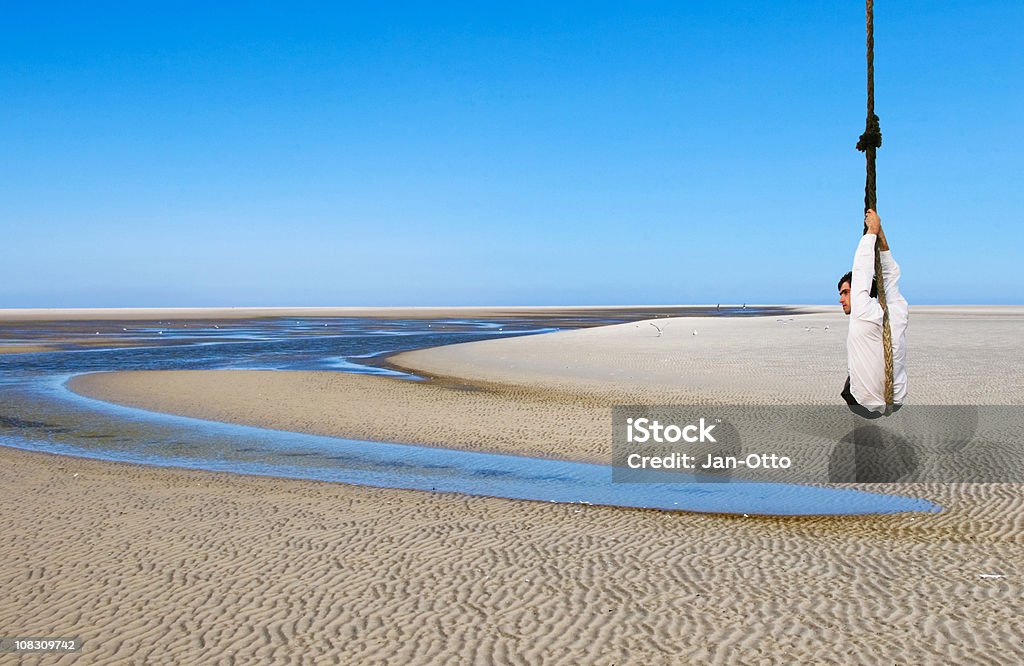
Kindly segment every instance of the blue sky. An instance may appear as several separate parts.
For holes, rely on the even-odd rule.
[[[5,3],[0,33],[0,307],[296,305],[656,304],[729,302],[833,303],[836,277],[848,269],[861,228],[864,161],[853,147],[864,123],[864,15],[859,2],[507,3]],[[1024,240],[1022,94],[1024,2],[887,1],[876,6],[876,86],[884,140],[879,156],[879,206],[911,303],[1023,303],[1016,284]]]

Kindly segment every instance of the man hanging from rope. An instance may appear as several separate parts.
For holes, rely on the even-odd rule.
[[[866,233],[862,237],[855,253],[853,269],[841,278],[838,285],[840,301],[845,314],[851,316],[847,342],[849,375],[842,393],[843,398],[854,412],[866,418],[878,418],[886,412],[885,387],[885,363],[883,349],[883,311],[877,298],[877,286],[874,280],[875,243],[879,245],[884,289],[888,310],[892,343],[893,385],[893,412],[903,404],[907,390],[907,377],[905,367],[905,333],[908,321],[908,303],[898,289],[900,270],[889,249],[879,216],[874,210],[868,210],[865,216]]]

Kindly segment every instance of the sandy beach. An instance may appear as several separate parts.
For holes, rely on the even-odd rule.
[[[0,625],[24,635],[80,635],[86,647],[81,655],[41,657],[37,663],[381,663],[545,663],[647,664],[769,662],[1015,663],[1020,657],[1022,490],[1011,486],[917,488],[947,507],[942,515],[853,518],[757,519],[510,501],[122,465],[2,449],[4,589]]]
[[[388,359],[392,365],[433,378],[429,384],[331,372],[224,371],[169,371],[94,374],[77,377],[69,385],[78,392],[126,405],[208,419],[318,434],[606,462],[609,455],[609,408],[617,404],[834,404],[845,380],[845,320],[841,314],[821,312],[805,315],[735,318],[696,317],[655,320],[456,345],[399,354]],[[917,404],[1020,404],[1024,393],[1024,353],[1018,341],[1024,320],[1023,308],[977,309],[915,309],[911,398]]]
[[[702,663],[1018,663],[1024,656],[1017,624],[1024,609],[1024,484],[901,485],[890,490],[931,500],[944,507],[943,513],[856,517],[750,518],[538,503],[144,467],[2,449],[5,600],[0,607],[0,625],[20,635],[81,635],[86,653],[40,659],[48,663],[303,662],[653,664]],[[76,392],[146,409],[302,432],[594,461],[608,458],[609,406],[631,402],[832,403],[844,378],[844,318],[823,308],[813,314],[742,319],[675,318],[444,347],[396,355],[390,363],[432,377],[426,384],[384,377],[291,371],[171,371],[92,374],[72,381]],[[913,310],[911,396],[918,404],[1020,404],[1024,358],[1019,342],[1022,308],[921,308]]]

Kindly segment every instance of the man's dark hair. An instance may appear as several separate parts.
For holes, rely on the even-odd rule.
[[[852,286],[852,271],[848,272],[840,278],[836,289],[841,291],[843,283],[848,283]],[[877,298],[877,282],[875,278],[873,278],[869,295],[872,298]]]

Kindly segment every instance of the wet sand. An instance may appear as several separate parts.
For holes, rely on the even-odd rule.
[[[58,346],[51,345],[25,344],[20,343],[16,344],[0,344],[0,354],[7,354],[30,353],[53,351],[57,350]]]
[[[748,518],[522,502],[133,466],[0,449],[5,541],[0,553],[7,597],[0,605],[0,626],[20,635],[82,635],[90,663],[291,660],[420,663],[865,663],[1017,663],[1024,657],[1017,625],[1024,608],[1024,485],[1001,484],[897,486],[891,490],[936,501],[943,513],[849,518]],[[392,361],[439,377],[430,386],[382,377],[296,372],[218,371],[98,374],[78,378],[74,390],[151,409],[316,433],[595,460],[608,456],[608,406],[627,398],[660,401],[703,393],[709,401],[740,399],[831,401],[842,372],[843,319],[823,312],[784,323],[776,319],[672,319],[658,331],[647,322],[411,352]],[[913,321],[914,399],[1019,399],[1021,312],[926,311]]]

